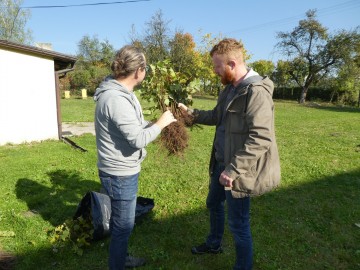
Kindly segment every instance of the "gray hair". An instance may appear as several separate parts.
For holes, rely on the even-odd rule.
[[[123,47],[116,53],[115,58],[111,65],[111,69],[113,72],[114,79],[127,77],[131,74],[135,72],[139,68],[146,68],[146,60],[143,52],[138,48],[132,45],[127,45]]]

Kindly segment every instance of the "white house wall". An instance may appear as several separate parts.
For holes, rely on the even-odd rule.
[[[12,143],[16,144],[25,142],[38,141],[58,138],[58,131],[56,97],[54,70],[54,63],[53,59],[47,59],[36,56],[0,49],[0,146],[8,143]]]

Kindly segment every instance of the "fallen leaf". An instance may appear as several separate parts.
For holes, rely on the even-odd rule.
[[[15,233],[12,231],[0,231],[0,237],[15,237]]]

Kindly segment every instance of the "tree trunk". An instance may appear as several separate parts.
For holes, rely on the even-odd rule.
[[[336,88],[335,87],[331,94],[330,99],[330,101],[328,102],[332,103],[334,99],[335,95],[337,92]]]
[[[300,104],[305,103],[306,99],[306,97],[308,89],[307,87],[303,87],[300,98],[299,102]]]

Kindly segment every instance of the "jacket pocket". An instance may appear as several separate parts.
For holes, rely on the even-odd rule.
[[[250,193],[254,190],[256,183],[256,178],[252,172],[252,170],[248,171],[244,170],[240,170],[240,174],[238,176],[233,182],[233,190],[236,191],[248,193]]]
[[[114,196],[114,194],[112,186],[112,181],[114,181],[114,176],[112,176],[104,172],[100,171],[99,174],[99,176],[102,186],[106,192],[109,197],[113,198]]]
[[[254,164],[247,170],[240,170],[240,174],[235,180],[234,186],[233,190],[238,191],[248,192],[257,195],[255,194],[263,193],[263,191],[268,189],[269,185],[271,185],[270,180],[270,175],[269,171],[270,167],[269,153],[268,151],[258,159],[255,164]]]
[[[244,111],[235,110],[231,109],[232,110],[228,110],[229,123],[229,127],[230,133],[237,133],[244,134],[248,132],[248,128],[246,122],[246,113],[242,112]]]

